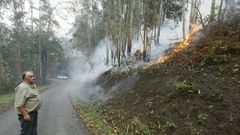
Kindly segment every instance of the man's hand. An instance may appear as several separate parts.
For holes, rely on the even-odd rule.
[[[24,106],[20,107],[19,106],[19,110],[23,115],[23,117],[25,121],[31,121],[31,118]]]
[[[27,121],[31,121],[31,118],[29,114],[24,114],[26,115],[23,115],[24,120]]]

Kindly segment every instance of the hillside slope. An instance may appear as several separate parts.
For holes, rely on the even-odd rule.
[[[102,122],[112,129],[117,134],[151,134],[155,135],[168,134],[186,135],[191,134],[213,134],[224,135],[228,134],[235,135],[240,134],[240,70],[240,25],[230,27],[220,26],[215,26],[207,35],[204,41],[200,42],[194,42],[194,40],[190,40],[190,44],[186,47],[181,47],[182,43],[174,49],[170,50],[165,61],[161,63],[157,62],[146,68],[142,68],[134,70],[130,69],[127,73],[115,73],[108,71],[101,76],[98,81],[106,91],[110,91],[120,81],[122,85],[117,88],[109,99],[101,104],[96,103],[91,106],[97,113]],[[92,128],[96,127],[93,123]]]

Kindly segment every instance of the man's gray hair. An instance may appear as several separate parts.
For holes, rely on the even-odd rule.
[[[22,80],[25,80],[28,73],[33,73],[33,71],[24,71],[22,74]]]

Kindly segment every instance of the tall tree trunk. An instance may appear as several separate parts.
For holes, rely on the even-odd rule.
[[[88,29],[87,27],[87,33],[85,33],[89,36],[87,36],[88,38],[88,42],[87,40],[88,44],[88,49],[87,55],[88,59],[90,56],[91,44],[92,46],[91,38],[92,34],[89,29],[90,29],[90,25]]]
[[[210,21],[211,22],[213,22],[215,17],[215,6],[216,0],[212,0],[211,10]]]
[[[19,76],[20,76],[22,71],[21,67],[22,63],[21,58],[21,45],[19,40],[20,40],[18,36],[16,45],[17,47],[16,46],[17,52],[17,59],[16,57],[17,63],[17,67],[16,68],[18,69],[16,69],[18,77]],[[18,33],[17,35],[19,35]]]
[[[119,22],[117,23],[121,23],[120,24],[119,32],[116,37],[117,42],[116,40],[117,46],[117,58],[119,68],[121,65],[121,61],[122,61],[121,57],[122,49],[123,48],[122,45],[123,45],[122,38],[123,38],[122,35],[123,37],[122,31],[123,33],[123,25],[121,24],[124,20],[124,18],[122,16],[124,15],[124,11],[122,5],[122,1],[120,0],[116,1],[118,2],[117,5],[119,16]]]
[[[118,41],[117,44],[117,53],[118,67],[122,66],[121,65],[121,46],[120,48],[121,44],[119,42],[121,41]]]
[[[96,23],[94,19],[95,17],[95,12],[93,11],[95,3],[94,2],[96,1],[92,0],[91,3],[92,8],[92,12],[91,16],[92,14],[91,18],[92,28],[91,34],[92,32],[92,36],[91,39],[92,37],[92,42],[91,51],[89,52],[93,53],[94,51],[94,46],[98,45],[97,44],[96,39],[96,26],[95,25]]]
[[[45,84],[46,83],[46,79],[47,67],[47,51],[45,47],[45,45],[42,49],[42,50],[41,54],[42,52],[41,56],[42,68],[42,84]]]
[[[148,47],[147,49],[148,45],[148,11],[147,7],[148,9],[147,4],[145,1],[143,6],[144,8],[144,27],[143,25],[144,30],[143,33],[144,31],[143,44],[143,60],[146,61],[147,61],[147,51]]]
[[[224,20],[221,20],[222,15],[223,1],[225,0],[221,0],[218,13],[218,22],[220,23]]]
[[[197,19],[197,6],[198,0],[192,0],[190,14],[189,30],[189,33],[191,33],[194,25],[196,25]]]
[[[12,0],[13,5],[14,21],[15,30],[16,46],[16,72],[17,76],[20,76],[22,71],[21,66],[22,65],[21,58],[21,35],[20,33],[21,29],[20,31],[21,26],[21,22],[22,16],[20,19],[19,16],[19,12],[22,12],[23,14],[23,11],[17,11],[19,10],[18,7],[21,7],[23,3],[22,2],[24,1],[19,1],[21,2],[14,0]],[[18,79],[18,77],[16,81],[20,80]],[[21,8],[22,10],[24,9],[22,8]],[[19,4],[21,5],[18,5]]]
[[[122,37],[121,35],[121,40],[120,40],[122,45],[121,49],[121,53],[122,55],[121,54],[122,58],[122,62],[125,62],[126,58],[126,55],[125,55],[127,47],[127,38],[124,34]]]
[[[31,20],[31,25],[32,29],[31,27],[33,33],[33,26],[34,28],[33,23],[34,25],[33,16],[33,4],[32,0],[28,0],[30,6]]]
[[[183,33],[183,38],[185,41],[186,37],[185,27],[186,25],[186,11],[185,13],[186,0],[183,0],[183,4],[182,11],[183,12],[182,16],[183,20],[182,27],[182,33],[183,31],[182,35]]]
[[[0,82],[2,82],[4,78],[3,76],[3,72],[2,72],[4,67],[3,66],[3,58],[2,53],[3,55],[2,46],[0,43]]]
[[[225,15],[228,5],[229,4],[225,3],[225,6],[223,10],[222,9],[221,18],[220,20],[224,21],[225,17]]]
[[[114,67],[115,63],[115,50],[114,45],[111,45],[111,49],[110,47],[111,51],[111,62]]]
[[[129,28],[127,36],[128,36],[127,41],[127,51],[129,57],[131,55],[132,45],[132,33],[130,29],[131,28]]]
[[[40,53],[41,67],[41,71],[42,69],[41,74],[42,74],[40,80],[41,78],[41,83],[45,84],[46,82],[46,76],[48,68],[48,61],[47,56],[48,58],[47,54],[48,55],[46,47],[47,43],[48,44],[47,42],[49,41],[50,33],[50,27],[52,22],[51,18],[52,14],[52,12],[50,12],[49,17],[47,24],[47,31],[46,35],[41,38],[45,39],[42,41],[42,44],[40,44],[41,48],[39,50],[41,54]]]
[[[109,65],[109,42],[107,38],[106,43],[107,41],[106,50],[106,65]],[[107,35],[108,35],[108,34],[107,33]]]
[[[196,24],[195,23],[196,19],[195,19],[197,14],[196,9],[197,4],[196,6],[197,0],[192,0],[190,14],[190,23]]]
[[[158,26],[157,39],[158,44],[160,41],[159,40],[160,36],[161,26],[163,15],[163,0],[160,0],[159,11],[159,17],[158,24],[157,28]]]
[[[42,22],[40,19],[40,23],[38,27],[39,27],[38,40],[38,57],[39,71],[38,70],[40,84],[44,83],[43,82],[43,78],[42,80],[43,76],[43,72],[42,74],[43,69],[42,60],[42,39],[41,35],[42,29]],[[43,4],[41,0],[39,0],[39,9],[40,9],[42,4]],[[39,18],[41,15],[41,10],[39,10]]]
[[[128,23],[127,32],[127,41],[128,45],[127,46],[127,50],[128,56],[130,56],[132,47],[132,15],[133,17],[132,4],[130,0],[127,7],[127,15],[128,13],[127,17],[128,15],[127,19]]]
[[[39,32],[38,41],[38,55],[39,69],[39,76],[40,84],[44,83],[43,82],[42,78],[43,78],[42,74],[43,76],[42,72],[43,70],[42,66],[43,68],[42,63],[42,55],[41,57],[42,53],[42,49],[41,38],[41,36]]]
[[[154,29],[154,41],[156,41],[157,37],[157,26],[155,24]]]

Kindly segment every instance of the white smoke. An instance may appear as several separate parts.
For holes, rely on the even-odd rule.
[[[85,101],[89,101],[104,100],[107,96],[103,89],[99,86],[94,85],[96,80],[99,75],[108,70],[112,67],[105,64],[106,56],[106,40],[104,40],[99,43],[92,56],[88,57],[87,57],[81,53],[81,55],[77,57],[72,60],[70,65],[69,66],[70,75],[71,77],[69,82],[69,86],[71,86],[71,89],[72,95],[81,100]]]
[[[72,91],[73,95],[80,99],[85,101],[89,101],[104,100],[108,98],[114,90],[118,88],[120,84],[113,86],[111,91],[107,92],[99,85],[95,86],[95,82],[99,75],[108,70],[112,68],[111,64],[111,60],[109,65],[106,65],[107,55],[107,51],[109,51],[109,61],[110,59],[110,49],[107,50],[107,48],[115,47],[114,46],[111,41],[107,38],[106,38],[100,42],[94,52],[89,58],[81,54],[80,56],[72,60],[70,67],[70,73],[71,77],[70,84]],[[152,39],[151,44],[150,54],[151,53],[150,59],[152,60],[157,59],[161,56],[165,54],[165,51],[174,46],[176,42],[180,41],[183,37],[182,28],[182,22],[177,23],[172,20],[166,20],[165,24],[161,28],[160,43],[156,43]],[[211,1],[207,0],[201,0],[201,5],[199,9],[204,17],[208,16],[210,14],[211,6]],[[143,42],[140,34],[138,37],[133,40],[132,52],[131,55],[133,57],[135,52],[139,49],[142,51],[143,45],[142,47]],[[191,4],[188,5],[188,10],[186,14],[186,33],[188,33],[189,29],[190,12]],[[122,66],[121,70],[128,70],[128,67],[123,68]]]

